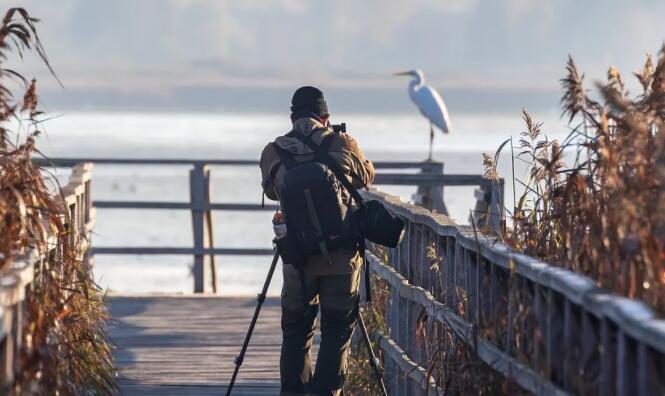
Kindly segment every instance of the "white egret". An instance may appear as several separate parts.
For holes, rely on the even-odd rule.
[[[430,122],[430,135],[429,160],[432,160],[432,154],[434,134],[434,125],[444,133],[449,133],[450,125],[450,121],[447,108],[443,100],[437,91],[432,87],[425,85],[425,80],[423,72],[418,69],[403,72],[395,73],[396,76],[406,75],[414,77],[409,84],[409,96],[419,109],[422,115],[426,117]]]

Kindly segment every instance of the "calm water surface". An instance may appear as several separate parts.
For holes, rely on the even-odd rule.
[[[276,136],[289,130],[288,116],[280,114],[247,114],[241,115],[195,114],[77,113],[49,120],[39,145],[47,155],[55,157],[189,158],[196,159],[258,159],[263,146]],[[435,141],[435,159],[444,162],[446,173],[482,173],[481,152],[493,152],[507,137],[517,137],[523,129],[520,113],[507,115],[464,114],[453,117],[452,134],[437,134]],[[192,237],[189,211],[146,211],[98,209],[93,243],[97,246],[192,246]],[[114,292],[190,292],[192,287],[191,258],[187,256],[95,256],[95,273],[100,284]],[[418,115],[352,114],[333,122],[347,122],[349,133],[354,136],[371,160],[418,161],[427,158],[429,124]],[[95,199],[185,201],[189,199],[187,166],[98,166],[94,168],[93,193]],[[216,212],[215,217],[215,244],[219,247],[269,247],[272,234],[269,212]],[[222,294],[250,295],[258,292],[269,265],[270,257],[218,257],[219,284]],[[214,201],[260,203],[260,169],[252,167],[212,167]],[[444,193],[451,216],[464,223],[474,203],[473,188],[447,188]],[[544,124],[550,138],[564,138],[567,130],[555,114],[536,115]],[[414,189],[406,187],[385,187],[387,191],[409,199]],[[498,167],[503,176],[510,180],[509,156],[503,156]],[[281,285],[281,274],[277,271],[270,293],[278,295]],[[506,192],[512,191],[508,179]]]

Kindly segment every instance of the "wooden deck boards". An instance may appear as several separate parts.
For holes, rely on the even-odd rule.
[[[223,395],[234,367],[234,358],[239,352],[256,303],[254,298],[194,296],[110,296],[109,303],[112,320],[108,329],[110,337],[116,345],[115,363],[119,370],[119,383],[121,394],[128,395]],[[268,298],[263,306],[253,337],[238,378],[233,395],[277,395],[279,391],[279,353],[281,342],[279,298]]]

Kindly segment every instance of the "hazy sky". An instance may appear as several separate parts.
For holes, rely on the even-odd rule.
[[[68,90],[51,96],[75,104],[78,100],[101,106],[122,102],[178,101],[179,96],[214,100],[237,94],[249,86],[254,93],[263,89],[279,92],[308,82],[332,89],[375,91],[405,89],[406,81],[391,76],[394,71],[420,67],[449,102],[469,92],[516,92],[528,94],[558,95],[558,80],[563,74],[567,54],[572,54],[591,79],[603,78],[607,66],[615,65],[628,74],[642,64],[645,52],[656,52],[665,38],[665,0],[505,0],[453,0],[369,1],[335,0],[306,1],[288,0],[57,0],[15,1],[43,20],[39,27],[48,55]],[[38,73],[48,95],[57,87],[42,72]],[[470,103],[477,99],[463,99]]]

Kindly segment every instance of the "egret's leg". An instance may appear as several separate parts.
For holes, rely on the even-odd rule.
[[[430,138],[429,151],[429,155],[428,160],[432,160],[433,149],[433,145],[434,133],[433,125],[430,121]]]

